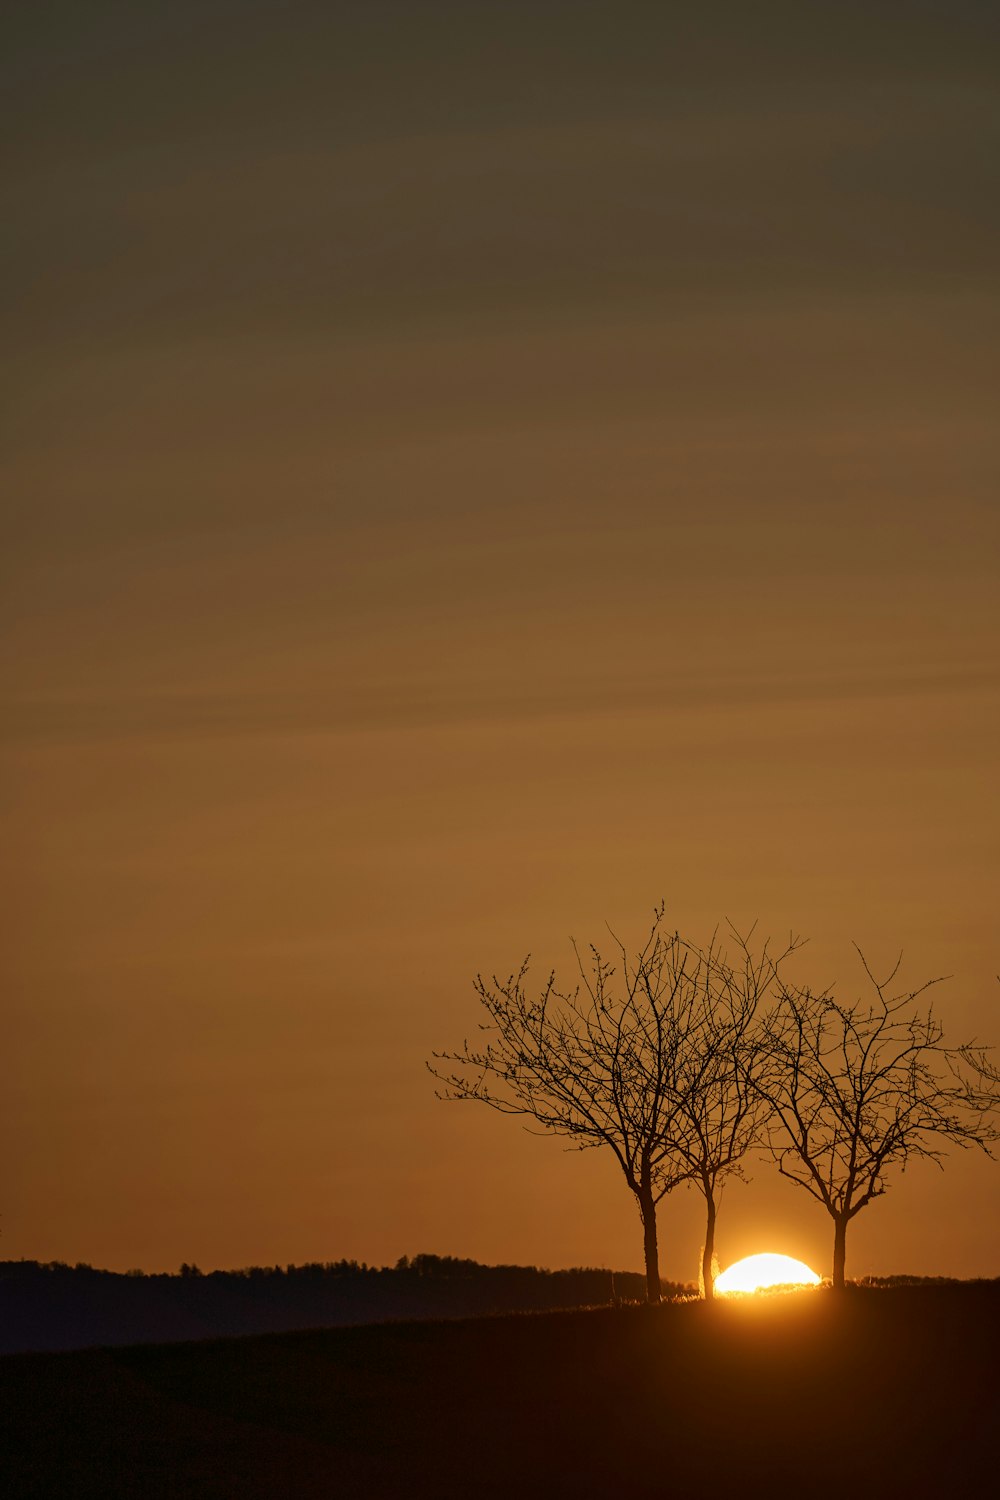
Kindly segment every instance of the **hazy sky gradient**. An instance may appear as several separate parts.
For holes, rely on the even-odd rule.
[[[907,979],[953,972],[940,1009],[956,1035],[1000,1040],[998,880],[998,183],[997,13],[986,4],[679,6],[203,3],[32,6],[17,18],[1,69],[16,124],[7,145],[2,594],[5,989],[12,1060],[4,1090],[3,1253],[150,1268],[440,1252],[551,1264],[639,1264],[638,1218],[612,1164],[525,1137],[512,1122],[436,1103],[422,1060],[474,1029],[473,973],[564,960],[609,920],[637,941],[657,898],[695,939],[723,918],[811,936],[796,973],[855,993],[852,939],[883,969],[905,948]],[[849,1271],[997,1274],[1000,1180],[991,1165],[958,1158],[943,1175],[912,1171],[853,1228]],[[722,1208],[721,1258],[773,1247],[828,1268],[825,1216],[762,1167]],[[679,1193],[663,1212],[664,1273],[695,1277],[701,1223],[693,1195]]]

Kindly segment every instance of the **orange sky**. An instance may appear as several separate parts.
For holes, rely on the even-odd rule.
[[[538,955],[539,971],[612,923],[638,940],[655,901],[695,940],[724,918],[812,938],[795,967],[804,982],[856,992],[851,939],[882,969],[905,949],[904,978],[954,974],[938,1002],[955,1038],[1000,1039],[998,860],[997,147],[996,24],[979,5],[840,6],[808,26],[801,6],[704,7],[685,29],[643,7],[510,4],[492,22],[445,4],[276,7],[211,0],[199,5],[59,7],[24,18],[4,66],[23,127],[8,164],[10,236],[3,444],[3,902],[6,920],[3,1254],[147,1269],[354,1257],[382,1263],[419,1250],[543,1264],[640,1264],[638,1217],[612,1163],[524,1135],[512,1121],[436,1102],[423,1060],[476,1025],[472,975]],[[914,1168],[852,1226],[848,1272],[999,1273],[1000,1167],[959,1156],[942,1173]],[[723,1202],[721,1259],[776,1248],[828,1269],[825,1216],[764,1167]],[[680,1191],[661,1216],[664,1274],[697,1275],[698,1200]]]

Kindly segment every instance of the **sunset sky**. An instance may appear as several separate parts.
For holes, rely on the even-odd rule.
[[[912,984],[947,973],[936,1003],[953,1040],[1000,1041],[998,444],[1000,11],[985,3],[670,3],[172,0],[61,2],[19,7],[0,64],[7,96],[2,469],[4,1048],[0,1254],[150,1270],[436,1253],[547,1265],[641,1266],[639,1217],[611,1158],[571,1154],[482,1109],[436,1102],[424,1059],[475,1032],[474,973],[571,961],[569,938],[641,940],[661,896],[671,924],[698,941],[720,921],[809,937],[793,976],[851,999],[862,991],[852,943]],[[1000,1275],[1000,1166],[959,1153],[943,1172],[914,1167],[852,1227],[847,1273]],[[779,1250],[828,1272],[831,1232],[822,1211],[763,1165],[722,1201],[720,1259]],[[680,1189],[660,1215],[663,1274],[697,1277],[700,1200]]]

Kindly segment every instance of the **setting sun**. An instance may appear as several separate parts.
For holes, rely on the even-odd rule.
[[[802,1261],[781,1254],[759,1253],[745,1258],[735,1263],[719,1275],[714,1284],[715,1292],[720,1295],[739,1293],[750,1293],[779,1286],[819,1286],[822,1279]]]

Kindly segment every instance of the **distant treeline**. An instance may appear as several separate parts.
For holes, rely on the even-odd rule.
[[[86,1265],[27,1261],[0,1262],[0,1352],[67,1349],[101,1345],[173,1341],[405,1319],[429,1319],[572,1308],[644,1299],[645,1279],[640,1274],[586,1268],[552,1271],[531,1267],[482,1265],[472,1260],[423,1254],[401,1258],[393,1267],[377,1267],[353,1260],[208,1272],[185,1262],[177,1273],[111,1272]],[[692,1288],[664,1281],[663,1296],[688,1293]]]

